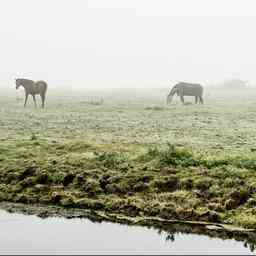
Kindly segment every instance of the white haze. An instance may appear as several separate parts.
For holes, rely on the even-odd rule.
[[[156,86],[174,81],[182,81],[199,82],[205,84],[212,84],[227,78],[237,77],[252,82],[256,81],[256,35],[255,30],[256,18],[255,14],[256,6],[256,1],[206,0],[101,0],[1,0],[0,19],[0,86],[13,86],[13,78],[18,77],[46,80],[53,87],[70,85],[74,88],[107,88],[133,85],[140,86]]]

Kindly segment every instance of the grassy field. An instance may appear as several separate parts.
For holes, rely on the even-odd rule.
[[[47,106],[44,110],[33,107],[32,100],[27,108],[23,109],[23,99],[14,93],[0,96],[0,200],[30,204],[41,204],[90,209],[127,216],[153,216],[169,219],[190,220],[223,223],[249,228],[256,228],[256,109],[256,90],[241,92],[206,91],[205,105],[181,105],[177,100],[170,106],[165,105],[165,91],[142,90],[130,90],[96,93],[75,92],[64,94],[49,91]],[[99,95],[104,98],[104,105],[88,105],[88,100]]]

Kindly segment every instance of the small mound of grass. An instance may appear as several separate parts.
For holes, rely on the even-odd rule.
[[[185,149],[180,149],[173,145],[169,143],[167,143],[167,147],[160,149],[156,147],[152,148],[149,149],[144,158],[146,160],[153,159],[157,159],[158,161],[159,166],[163,167],[164,166],[171,166],[169,165],[176,166],[188,167],[191,166],[198,166],[200,163],[200,161],[196,159],[195,158],[192,153]]]
[[[195,159],[192,153],[185,149],[179,149],[173,145],[171,144],[167,144],[167,149],[160,152],[159,161],[161,165],[170,165],[186,167],[193,166],[197,166],[199,165],[199,161]]]
[[[95,152],[96,157],[95,160],[102,166],[109,168],[115,168],[119,166],[119,165],[123,163],[128,159],[124,156],[125,155],[120,153],[114,152],[99,152],[101,153]]]

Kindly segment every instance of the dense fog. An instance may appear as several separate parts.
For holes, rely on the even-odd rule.
[[[0,31],[1,43],[0,54],[1,58],[0,83],[1,88],[13,88],[14,78],[21,77],[37,80],[46,80],[49,84],[49,88],[68,88],[74,90],[80,89],[133,88],[167,88],[172,84],[178,81],[183,81],[200,83],[208,86],[215,85],[227,79],[237,78],[248,81],[250,86],[254,86],[256,80],[255,65],[256,67],[255,49],[256,37],[254,31],[255,20],[255,1],[208,1],[198,0],[192,1],[140,0],[136,1],[132,0],[75,0],[38,1],[26,0],[22,1],[11,0],[1,2],[0,19],[1,24]]]

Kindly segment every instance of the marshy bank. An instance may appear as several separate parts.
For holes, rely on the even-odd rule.
[[[54,142],[32,137],[29,139],[17,140],[13,145],[1,143],[0,165],[0,200],[14,203],[52,205],[68,208],[87,209],[123,217],[158,218],[166,220],[191,221],[230,225],[247,229],[256,229],[256,216],[255,212],[256,198],[256,180],[255,176],[256,164],[253,156],[245,158],[237,157],[215,158],[204,158],[204,156],[196,155],[186,149],[169,144],[162,146],[128,145],[116,151],[105,145],[94,145],[79,141]]]

